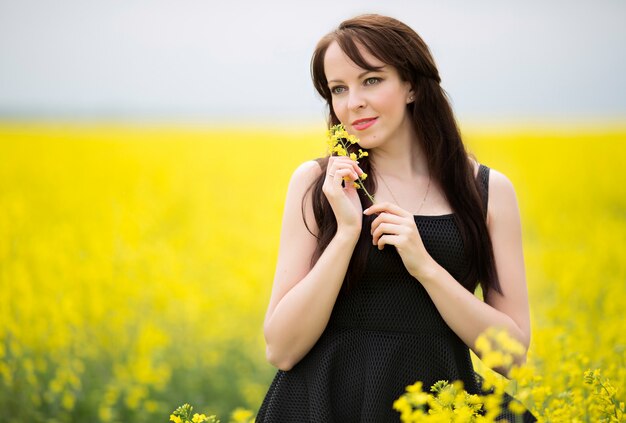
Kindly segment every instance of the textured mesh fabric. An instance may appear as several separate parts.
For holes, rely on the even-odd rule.
[[[309,353],[289,371],[278,371],[257,414],[256,423],[277,422],[398,422],[400,414],[391,407],[394,401],[405,392],[406,386],[422,380],[426,389],[439,380],[463,380],[466,391],[479,393],[479,376],[474,373],[469,349],[447,325],[422,285],[407,272],[395,248],[386,247],[381,251],[372,245],[362,279],[353,290],[339,294],[326,329]],[[415,216],[415,220],[426,249],[436,261],[458,280],[468,271],[468,263],[465,257],[461,236],[452,214],[435,216]],[[487,201],[489,168],[481,164],[478,175],[485,205]],[[529,413],[524,421],[535,421]],[[515,421],[511,414],[509,421]]]

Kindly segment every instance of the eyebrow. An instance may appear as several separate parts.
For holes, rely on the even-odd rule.
[[[377,70],[367,70],[358,75],[358,79],[362,78],[364,76],[369,73],[376,72],[382,72],[385,70],[386,66],[382,66],[381,69]],[[338,80],[334,79],[335,80],[329,80],[328,83],[344,82],[342,80]]]

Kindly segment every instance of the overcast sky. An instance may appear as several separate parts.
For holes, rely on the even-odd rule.
[[[317,0],[313,2],[282,1],[116,0],[99,1],[73,0],[41,1],[25,0],[0,0],[0,116],[29,115],[48,117],[159,117],[201,119],[320,119],[325,109],[314,91],[309,74],[309,60],[317,40],[344,19],[367,11],[393,16],[412,26],[430,46],[456,113],[461,118],[548,118],[626,117],[626,0],[564,1],[469,1]]]

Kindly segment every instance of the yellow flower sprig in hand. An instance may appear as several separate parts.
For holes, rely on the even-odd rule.
[[[368,156],[368,152],[358,149],[358,155],[353,152],[349,152],[349,146],[358,143],[358,139],[353,135],[348,134],[343,124],[333,125],[327,132],[328,139],[329,155],[345,156],[356,162],[360,158]],[[366,179],[368,175],[366,173],[362,173],[359,178],[353,184],[354,187],[358,189],[362,189],[369,199],[374,205],[375,199],[366,189],[362,181]]]

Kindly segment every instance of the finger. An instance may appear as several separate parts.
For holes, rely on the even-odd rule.
[[[341,169],[337,169],[333,175],[332,176],[335,183],[339,184],[339,182],[343,182],[346,177],[349,181],[353,181],[357,179],[358,177],[351,168],[345,168]]]
[[[378,228],[372,235],[372,241],[380,239],[381,237],[385,235],[402,236],[406,236],[410,235],[411,229],[403,225],[395,225],[391,223],[386,223]]]
[[[403,226],[389,223],[383,223],[376,228],[372,233],[372,241],[375,245],[381,237],[385,235],[400,235],[403,230]]]
[[[328,166],[330,166],[334,163],[340,163],[357,164],[358,166],[359,161],[354,161],[348,157],[346,156],[331,156],[329,160]]]
[[[355,162],[348,158],[344,157],[336,157],[331,163],[330,161],[327,167],[328,168],[342,166],[346,166],[353,167],[356,171],[356,169],[360,169],[358,166],[357,162]]]
[[[350,159],[349,158],[349,162],[350,164],[358,175],[360,175],[365,172],[360,168],[359,163],[358,161],[354,161]]]
[[[358,160],[352,160],[349,156],[339,155],[332,155],[334,156],[329,156],[330,159],[335,160],[348,160],[354,162],[359,163]]]
[[[355,171],[357,175],[361,176],[364,172],[358,165],[358,163],[344,156],[339,156],[341,157],[336,157],[336,160],[333,160],[332,165],[330,162],[327,168],[329,173],[333,174],[335,169],[345,167],[351,167]]]
[[[381,224],[388,223],[399,223],[391,220],[398,217],[385,212],[381,212],[372,222],[370,228],[370,232],[373,236],[374,233]]]
[[[398,235],[386,234],[385,234],[379,238],[376,244],[377,244],[379,250],[383,249],[385,245],[396,245],[396,243],[398,239]]]
[[[364,214],[369,215],[378,213],[385,212],[402,217],[412,217],[412,214],[398,206],[392,203],[388,202],[378,203],[374,204],[368,208],[363,211]]]
[[[406,218],[385,212],[382,212],[372,221],[371,228],[372,233],[380,224],[385,223],[391,223],[399,225],[406,223]]]
[[[330,167],[326,175],[332,178],[336,175],[338,171],[346,171],[353,174],[355,179],[359,177],[358,176],[351,165],[346,163],[336,163],[331,167]],[[346,174],[342,174],[342,176],[346,176]]]

